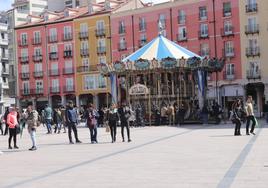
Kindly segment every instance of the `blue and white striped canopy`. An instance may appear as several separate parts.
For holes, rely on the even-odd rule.
[[[135,52],[124,59],[121,61],[125,62],[129,60],[133,62],[141,58],[142,59],[151,60],[155,59],[160,60],[164,58],[170,57],[171,58],[180,59],[183,57],[186,59],[193,57],[199,57],[200,59],[200,56],[190,51],[171,41],[161,35],[158,36],[158,37],[154,39],[144,46]]]

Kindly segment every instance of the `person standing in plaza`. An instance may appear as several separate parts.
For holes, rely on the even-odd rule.
[[[268,102],[267,100],[265,105],[264,103],[263,110],[265,117],[266,122],[268,125]]]
[[[131,142],[130,135],[129,123],[128,121],[131,115],[131,113],[130,109],[126,104],[126,102],[123,102],[121,106],[118,110],[118,112],[120,117],[121,123],[121,129],[122,141],[125,142],[124,131],[124,127],[126,127],[127,132],[128,142]]]
[[[120,120],[118,112],[118,109],[117,109],[115,104],[112,104],[109,110],[107,110],[107,118],[108,124],[110,128],[111,137],[112,139],[112,143],[116,142],[117,125]]]
[[[162,125],[166,125],[167,121],[167,109],[166,104],[163,104],[161,108],[161,123]]]
[[[254,130],[256,123],[255,117],[254,115],[253,106],[252,101],[253,103],[252,96],[248,96],[247,99],[246,106],[245,106],[247,118],[246,127],[246,134],[249,135],[249,129],[250,123],[252,120],[252,124],[250,132],[251,134],[255,135]]]
[[[75,108],[74,109],[74,105],[73,101],[69,101],[68,103],[68,107],[67,107],[65,115],[66,119],[66,121],[68,128],[68,132],[69,142],[70,144],[74,144],[72,140],[72,130],[73,130],[76,141],[76,143],[81,143],[81,142],[78,138],[77,127],[78,121],[77,112]]]
[[[53,112],[51,107],[47,104],[44,110],[44,118],[47,129],[47,134],[52,134],[52,124],[51,126],[52,122]]]
[[[8,146],[9,144],[8,148],[12,150],[11,141],[13,137],[14,145],[14,149],[18,149],[19,147],[17,145],[17,132],[16,130],[19,124],[18,125],[17,113],[15,108],[11,107],[10,108],[9,110],[10,112],[7,117],[7,121],[6,124],[8,125],[9,129],[9,133]]]
[[[90,131],[90,136],[91,142],[92,144],[97,143],[98,143],[97,138],[97,128],[98,124],[97,123],[99,115],[97,111],[94,107],[93,104],[90,103],[87,110],[85,117],[86,117],[87,125]]]
[[[59,135],[62,127],[62,119],[61,112],[59,108],[55,108],[53,115],[53,120],[55,124],[55,128],[54,133],[56,133],[56,131]]]
[[[67,127],[66,123],[66,119],[65,114],[66,114],[66,110],[63,105],[60,107],[60,109],[62,122],[62,126],[64,131],[63,133],[66,133],[66,125]]]
[[[232,106],[233,117],[231,118],[233,123],[235,124],[235,129],[234,136],[240,136],[241,134],[240,130],[241,126],[242,110],[241,103],[240,99],[237,99]]]
[[[37,128],[40,124],[40,122],[38,122],[38,113],[37,111],[33,109],[32,103],[29,103],[27,108],[26,117],[26,123],[28,126],[28,131],[30,135],[32,143],[32,147],[28,150],[33,151],[37,150],[36,137],[36,130]]]
[[[169,121],[169,125],[174,125],[174,123],[175,113],[174,108],[170,103],[167,108],[167,113]]]

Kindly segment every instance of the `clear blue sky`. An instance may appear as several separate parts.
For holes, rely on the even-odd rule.
[[[5,11],[11,8],[11,4],[15,1],[13,0],[0,0],[0,11],[4,11],[3,10]],[[162,2],[169,1],[167,0],[144,0],[142,1],[147,2],[160,3]]]

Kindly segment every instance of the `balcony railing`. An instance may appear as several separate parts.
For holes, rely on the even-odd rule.
[[[246,48],[246,55],[247,57],[251,57],[260,56],[260,48],[258,47],[250,47]]]
[[[118,45],[118,51],[122,51],[127,50],[127,43],[125,42],[119,42]]]
[[[68,68],[63,68],[63,74],[67,75],[68,74],[74,74],[74,68],[72,67]]]
[[[63,87],[63,90],[65,93],[74,92],[74,85],[67,85]]]
[[[33,55],[32,57],[34,62],[41,62],[43,60],[42,55]]]
[[[54,36],[48,36],[48,41],[49,43],[53,43],[58,42],[58,38],[57,35],[52,35]]]
[[[58,69],[50,69],[49,72],[50,76],[59,76],[60,74],[60,70]]]
[[[231,9],[224,10],[223,8],[223,17],[227,17],[232,15]]]
[[[247,79],[261,79],[261,73],[260,69],[258,70],[254,70],[251,69],[247,70]]]
[[[223,74],[224,80],[234,80],[235,78],[235,71],[234,70],[232,71],[228,71],[230,72],[224,71]]]
[[[208,32],[204,33],[200,31],[198,33],[199,39],[208,39],[209,37],[209,36]]]
[[[83,56],[89,56],[89,49],[80,49],[80,55]]]
[[[62,34],[62,40],[64,41],[68,41],[73,39],[73,37],[72,33],[64,33],[66,34]]]
[[[53,86],[51,87],[50,88],[50,92],[51,94],[55,94],[60,93],[60,86]]]
[[[79,37],[80,41],[82,39],[87,39],[88,37],[88,32],[79,32]]]
[[[251,34],[259,34],[259,24],[256,24],[252,25],[246,25],[245,28],[245,33],[246,35]]]
[[[40,45],[42,43],[42,39],[40,38],[33,38],[32,40],[32,44],[35,45]]]
[[[104,46],[98,46],[97,49],[97,54],[101,55],[99,54],[105,54],[106,52],[106,47]]]
[[[31,89],[30,93],[31,91],[31,95],[43,95],[44,93],[44,89],[42,88],[38,88],[34,89]]]
[[[253,3],[246,5],[245,9],[246,7],[246,13],[255,12],[259,11],[258,10],[258,6],[257,3]]]
[[[181,34],[177,34],[177,41],[179,42],[183,42],[187,41],[187,33],[184,34],[186,35]]]
[[[81,73],[85,72],[89,72],[90,69],[89,66],[81,66],[77,67],[77,72]]]
[[[22,40],[24,41],[19,40],[18,42],[20,47],[24,47],[28,46],[28,41],[26,40]]]
[[[35,71],[34,73],[34,77],[37,78],[42,78],[43,76],[43,71]]]
[[[49,55],[49,59],[52,60],[58,60],[58,52],[50,52]]]
[[[22,63],[29,63],[29,56],[21,56],[23,57],[19,57],[19,61]]]
[[[126,29],[125,26],[120,26],[119,29],[118,33],[121,34],[125,34],[126,33]]]
[[[222,56],[226,58],[231,58],[235,56],[235,50],[232,46],[232,48],[228,48],[227,50],[227,48],[222,50]]]
[[[224,37],[234,36],[234,27],[232,26],[227,29],[223,28],[221,30],[221,36]]]
[[[21,89],[20,91],[21,95],[26,96],[30,95],[30,89]]]
[[[64,52],[64,56],[62,57],[66,58],[70,58],[73,57],[72,50],[65,50]]]
[[[106,34],[106,30],[103,28],[99,28],[95,30],[95,33],[96,37],[104,37]]]
[[[30,73],[20,73],[20,78],[23,79],[29,79],[30,77]]]
[[[145,39],[140,40],[138,41],[139,47],[140,47],[144,46],[147,42],[147,40]]]

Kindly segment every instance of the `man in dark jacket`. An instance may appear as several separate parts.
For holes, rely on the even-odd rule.
[[[68,127],[68,132],[69,140],[70,144],[74,144],[72,140],[72,132],[71,134],[72,130],[73,130],[76,141],[76,143],[81,143],[81,142],[78,138],[77,128],[76,126],[78,122],[77,112],[72,101],[69,101],[68,104],[68,106],[65,113],[66,113],[66,123]]]
[[[8,130],[7,117],[9,113],[9,108],[7,108],[4,115],[4,118],[3,118],[5,122],[5,128],[4,135],[7,135],[8,134]]]
[[[268,102],[267,100],[265,105],[264,103],[263,110],[265,116],[266,122],[267,124],[268,122]]]
[[[124,101],[121,106],[118,110],[119,116],[120,116],[121,124],[121,131],[122,139],[123,143],[125,141],[124,136],[124,128],[125,126],[127,130],[128,142],[131,142],[130,135],[129,124],[128,120],[131,115],[130,109],[126,104]]]

